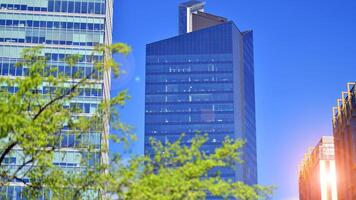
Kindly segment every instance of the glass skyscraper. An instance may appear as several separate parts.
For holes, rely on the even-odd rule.
[[[0,0],[0,76],[15,77],[25,76],[29,73],[27,67],[14,67],[14,64],[19,60],[21,49],[42,45],[43,47],[43,54],[48,58],[50,66],[57,68],[59,72],[70,76],[80,70],[83,76],[90,73],[93,69],[93,65],[91,61],[91,54],[94,46],[100,44],[111,44],[112,38],[112,10],[113,4],[112,0]],[[61,146],[63,150],[55,154],[54,164],[59,166],[68,171],[74,171],[82,168],[80,158],[85,155],[85,152],[76,149],[76,145],[86,143],[98,149],[107,144],[108,125],[105,119],[106,124],[102,132],[94,132],[83,135],[83,137],[77,137],[69,130],[63,129],[62,136]],[[82,111],[81,115],[90,117],[102,100],[109,97],[110,91],[110,74],[99,74],[100,80],[95,79],[92,87],[81,90],[80,94],[72,102],[68,102],[68,107],[73,106],[79,106]],[[22,199],[21,194],[22,188],[20,183],[13,182],[10,186],[1,188],[1,192],[6,195],[8,199]],[[77,54],[83,56],[76,67],[71,68],[65,64],[63,59],[67,56]],[[5,164],[11,167],[11,165],[19,165],[21,161],[21,150],[17,150],[12,157],[5,158]],[[99,153],[93,157],[93,162],[108,162],[108,155],[105,153]],[[48,93],[52,89],[44,86],[38,90],[44,94]],[[17,87],[9,87],[3,85],[0,87],[8,89],[9,92],[17,92]],[[102,60],[105,55],[96,54],[94,59]]]
[[[187,134],[183,142],[189,143],[189,141],[197,132],[208,133],[209,141],[202,147],[206,153],[213,152],[215,148],[220,147],[225,137],[236,139],[242,139],[246,141],[242,158],[245,162],[234,169],[225,169],[221,171],[221,177],[235,181],[242,181],[248,184],[257,184],[255,109],[254,78],[253,41],[253,31],[240,31],[233,22],[221,17],[209,14],[204,12],[204,3],[197,1],[190,1],[179,6],[179,35],[171,38],[148,44],[146,48],[146,84],[145,107],[145,155],[151,155],[152,148],[149,142],[151,137],[162,142],[177,140],[182,133]]]

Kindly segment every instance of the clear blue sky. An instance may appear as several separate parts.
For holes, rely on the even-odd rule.
[[[331,107],[335,105],[337,99],[345,88],[348,81],[356,81],[356,1],[352,0],[246,0],[207,0],[206,11],[218,15],[226,17],[234,21],[241,30],[254,29],[256,101],[258,154],[259,184],[273,184],[278,186],[274,199],[283,200],[293,200],[298,197],[297,174],[297,165],[301,160],[308,147],[315,145],[321,136],[332,134],[331,121]],[[144,97],[145,44],[177,35],[177,5],[183,1],[173,0],[151,0],[147,1],[117,0],[114,7],[114,42],[125,42],[131,45],[133,49],[132,54],[121,61],[127,73],[119,80],[113,81],[113,94],[124,88],[128,88],[132,98],[121,112],[124,121],[136,127],[136,132],[140,138],[131,149],[135,153],[143,153]]]

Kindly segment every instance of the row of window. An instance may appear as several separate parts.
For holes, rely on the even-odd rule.
[[[16,164],[16,157],[5,157],[3,161],[3,164],[9,165],[12,164]]]
[[[45,53],[45,56],[48,61],[59,61],[64,62],[67,57],[73,56],[73,54],[68,54],[50,53]],[[90,63],[103,60],[103,56],[99,55],[80,55],[79,59],[78,60],[78,64],[83,62]],[[2,59],[2,63],[0,59],[0,64],[12,64],[17,62],[21,60],[18,59],[6,60]]]
[[[6,42],[21,43],[25,43],[44,44],[67,45],[80,46],[96,46],[100,44],[99,42],[78,42],[59,40],[49,40],[44,37],[26,37],[25,39],[21,38],[0,38],[0,42]]]
[[[213,69],[214,65],[229,64],[230,64],[231,66],[232,62],[231,60],[225,61],[198,61],[200,60],[194,61],[189,60],[183,61],[183,60],[181,61],[171,62],[167,61],[155,62],[148,62],[145,64],[149,67],[159,67],[167,65],[175,66],[184,65],[208,65],[212,67]]]
[[[195,78],[197,79],[192,79],[184,80],[186,79],[174,80],[170,80],[168,76],[164,81],[157,80],[157,79],[152,81],[152,79],[151,77],[148,81],[146,77],[146,84],[149,85],[162,85],[178,83],[183,83],[196,84],[203,83],[207,84],[212,83],[216,84],[217,83],[232,83],[232,80],[226,79],[222,80],[204,79]],[[209,74],[208,74],[206,75],[211,75]]]
[[[231,73],[223,73],[219,74],[181,74],[175,75],[177,74],[161,75],[150,75],[146,76],[146,83],[151,84],[157,83],[158,84],[172,83],[185,82],[213,82],[232,82],[233,78],[233,74]]]
[[[206,112],[206,113],[193,114],[177,115],[176,114],[170,115],[152,115],[148,117],[146,117],[145,122],[146,120],[146,124],[155,123],[185,123],[206,122],[213,122],[211,123],[220,122],[233,122],[234,118],[233,113],[215,113],[211,112],[211,113]]]
[[[100,133],[88,133],[86,134],[81,135],[71,134],[62,134],[61,137],[62,138],[61,140],[60,147],[65,148],[85,147],[91,146],[92,148],[99,149],[100,147],[101,141],[101,137]]]
[[[211,142],[207,142],[201,146],[200,151],[206,153],[206,154],[210,154],[215,152],[215,149],[220,148],[222,145],[222,143],[216,142],[215,143]],[[152,157],[156,155],[155,153],[154,155],[155,150],[151,145],[150,143],[145,143],[145,154],[150,156]],[[233,171],[232,173],[228,173],[224,174],[225,176],[229,175],[234,176],[234,175]],[[181,143],[184,144],[189,144],[191,143],[185,142]],[[220,175],[223,176],[223,174]],[[219,199],[221,199],[220,197]]]
[[[171,64],[188,63],[225,63],[232,62],[233,58],[232,54],[228,53],[229,54],[214,54],[216,55],[208,54],[188,54],[176,55],[178,54],[172,55],[168,55],[160,56],[156,55],[152,56],[153,55],[148,55],[146,60],[148,65],[155,64],[162,64],[167,63]]]
[[[53,163],[61,166],[62,167],[78,167],[87,165],[92,166],[96,165],[95,164],[100,162],[100,153],[94,152],[83,151],[79,152],[73,152],[67,151],[69,152],[62,151],[62,152],[55,153]]]
[[[232,119],[224,120],[220,119],[218,120],[205,120],[187,121],[165,121],[149,122],[145,122],[146,125],[158,125],[162,126],[171,125],[177,125],[184,126],[184,127],[188,126],[192,124],[194,125],[199,124],[205,124],[203,123],[212,124],[227,124],[232,123],[235,121]]]
[[[199,124],[186,124],[183,126],[180,124],[166,124],[163,126],[159,124],[146,124],[145,127],[145,133],[148,134],[169,134],[194,133],[198,133],[196,132],[205,133],[225,133],[234,132],[234,123],[201,123]]]
[[[73,163],[59,162],[54,162],[53,164],[57,166],[64,167],[80,167],[80,164],[78,163]]]
[[[43,72],[42,75],[47,77],[51,75],[55,77],[58,77],[58,75],[64,76],[66,77],[77,78],[81,79],[87,77],[90,79],[102,79],[103,76],[102,73],[97,71],[93,72],[93,68],[91,67],[83,67],[57,66],[54,66],[50,67],[46,67]],[[0,63],[0,75],[6,76],[10,75],[11,76],[28,76],[29,74],[29,69],[25,67],[16,67],[14,63]]]
[[[49,0],[48,3],[48,11],[51,12],[57,12],[76,13],[81,13],[100,14],[105,14],[105,2],[103,3],[85,2],[84,0],[83,2],[77,1],[57,0]]]
[[[78,97],[101,97],[103,96],[102,91],[102,89],[90,88],[80,88],[79,90]],[[52,94],[56,92],[56,90],[60,90],[63,93],[67,93],[69,92],[69,88],[63,88],[47,87],[43,87],[43,94],[48,94],[52,93]]]
[[[173,102],[205,102],[224,101],[232,101],[233,99],[233,94],[231,93],[226,93],[223,95],[216,94],[212,94],[208,93],[210,94],[185,94],[165,95],[146,95],[145,99],[147,103],[154,103]]]
[[[207,94],[224,95],[228,93],[232,93],[234,91],[230,90],[222,90],[211,88],[207,89],[201,88],[203,89],[195,89],[185,90],[167,91],[156,91],[151,89],[151,90],[146,92],[146,95],[168,95],[185,94],[190,94],[194,95]]]
[[[79,113],[95,113],[98,107],[98,104],[96,103],[72,103],[68,106],[65,106],[66,109],[76,110]],[[18,87],[8,86],[2,86],[0,89],[0,93],[2,89],[3,90],[6,90],[11,93],[15,93],[18,92]],[[45,89],[43,90],[37,90],[36,92],[40,93],[45,94],[49,93],[49,89]],[[84,97],[82,96],[77,96],[80,97]],[[98,95],[98,93],[95,94]],[[65,91],[64,89],[63,91]],[[102,95],[101,93],[100,95]]]
[[[208,140],[207,142],[210,143],[222,143],[227,137],[231,139],[232,138],[234,138],[234,134],[232,133],[225,133],[227,132],[221,133],[208,133],[204,132],[199,134],[195,133],[186,134],[182,139],[182,142],[185,143],[191,143],[192,139],[194,139],[196,136],[201,135],[207,134]],[[171,142],[176,141],[182,137],[182,134],[169,134],[165,135],[153,134],[145,134],[145,142],[147,145],[150,141],[150,138],[154,138],[154,139],[162,142],[169,141]]]
[[[154,65],[150,66],[148,65],[146,69],[147,73],[167,72],[172,73],[181,73],[200,72],[227,72],[232,71],[233,67],[234,66],[230,63],[224,64],[218,64],[214,65],[208,64],[188,64],[186,63],[182,65],[170,65],[170,64],[158,66]]]
[[[50,53],[46,53],[45,55],[48,60],[53,61],[64,61],[67,57],[74,56],[71,54],[66,54]],[[103,56],[97,55],[80,55],[80,57],[78,61],[78,63],[85,62],[92,63],[94,61],[101,61],[103,60]]]
[[[75,110],[79,113],[95,113],[98,107],[98,104],[96,103],[70,103],[69,109],[70,108],[71,110]]]
[[[94,14],[105,14],[105,3],[83,2],[74,1],[58,0],[49,0],[48,3],[48,7],[44,7],[30,6],[23,4],[1,4],[1,9],[16,10],[30,11],[57,12],[73,13]]]
[[[22,200],[26,199],[24,193],[25,193],[24,190],[25,187],[21,186],[7,186],[5,187],[0,187],[0,199],[9,200]],[[41,200],[47,199],[44,197],[48,197],[50,196],[50,192],[48,191],[42,196]],[[12,182],[22,182],[19,180],[15,180]],[[29,180],[27,178],[25,182],[29,182]]]
[[[98,124],[93,124],[87,131],[87,132],[91,132],[96,133],[101,132],[103,131],[102,127],[102,123],[100,122],[96,123]],[[74,131],[74,132],[78,130],[74,130],[72,127],[66,126],[65,125],[62,129],[62,131]],[[79,118],[79,116],[74,116],[72,117],[74,121],[75,120]],[[69,109],[69,106],[65,106],[66,109]]]
[[[231,103],[221,103],[209,104],[203,103],[201,104],[181,104],[163,105],[165,104],[159,105],[146,105],[146,114],[159,114],[180,113],[184,113],[189,112],[187,113],[194,112],[232,112],[234,109],[234,105]]]
[[[161,84],[147,85],[146,90],[146,94],[168,93],[186,93],[193,92],[191,93],[198,92],[232,92],[233,90],[233,85],[230,83],[206,83],[186,84],[180,83],[182,84],[164,84],[166,85]]]
[[[20,20],[4,19],[0,19],[0,26],[19,27],[27,27],[40,28],[57,29],[78,30],[91,30],[100,31],[104,30],[104,24],[96,23],[86,23],[68,22],[48,21],[44,21],[24,20]]]
[[[79,93],[77,97],[82,97],[80,98],[87,97],[93,97],[97,98],[97,97],[101,98],[103,96],[102,91],[102,89],[88,88],[80,88],[79,91]],[[41,89],[36,90],[36,93],[41,94],[53,94],[57,91],[59,91],[63,94],[67,93],[69,92],[69,88],[61,88],[61,89],[53,87],[48,87],[46,86]],[[15,86],[1,86],[1,90],[7,91],[10,93],[14,93],[18,92],[19,88]]]
[[[173,75],[182,75],[199,74],[209,75],[218,74],[222,74],[233,73],[233,71],[229,70],[231,71],[203,71],[187,72],[148,72],[146,69],[146,76],[157,75],[162,75],[166,76]]]
[[[151,109],[150,111],[146,110],[146,111],[145,115],[149,118],[152,116],[161,116],[174,115],[178,116],[183,115],[192,115],[196,114],[203,115],[207,115],[224,114],[228,114],[233,113],[233,110],[225,111],[216,111],[206,109],[202,109],[197,111],[182,111],[178,112],[170,110],[164,111],[154,111]]]

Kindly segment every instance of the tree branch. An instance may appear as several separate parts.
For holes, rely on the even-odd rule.
[[[53,99],[52,100],[42,107],[40,109],[36,115],[34,116],[33,120],[36,120],[41,114],[43,112],[51,105],[56,102],[64,98],[72,93],[82,84],[92,76],[96,71],[97,70],[94,70],[84,78],[82,79],[70,88],[70,90],[65,93],[64,94],[57,97]]]
[[[1,155],[0,160],[0,166],[1,166],[4,159],[5,159],[6,155],[8,155],[10,152],[18,143],[16,140],[15,142],[11,143],[4,151]]]

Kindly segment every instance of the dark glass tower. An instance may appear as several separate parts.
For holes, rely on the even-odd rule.
[[[252,31],[241,32],[233,22],[221,17],[215,16],[204,12],[204,4],[197,1],[190,1],[179,6],[179,36],[148,44],[146,48],[146,88],[145,111],[145,154],[149,155],[152,151],[149,141],[150,137],[163,141],[174,141],[184,132],[187,136],[184,142],[188,142],[198,132],[209,134],[209,141],[202,147],[205,152],[212,152],[221,145],[225,137],[245,139],[246,144],[243,150],[244,164],[238,165],[236,169],[225,169],[221,171],[222,177],[236,181],[242,181],[248,184],[257,184],[257,178],[255,111],[254,78],[253,47],[253,36]]]

